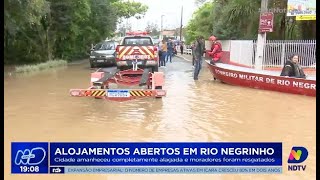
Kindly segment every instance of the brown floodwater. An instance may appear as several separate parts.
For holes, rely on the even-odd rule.
[[[4,79],[4,102],[5,180],[69,179],[84,180],[90,179],[99,180],[120,180],[135,179],[139,180],[178,179],[256,179],[306,179],[311,180],[316,178],[316,99],[311,97],[259,90],[228,85],[213,80],[208,70],[204,67],[199,77],[199,81],[193,81],[192,74],[193,69],[190,62],[175,57],[173,63],[169,63],[166,68],[161,68],[165,73],[167,96],[161,99],[143,99],[119,103],[89,98],[78,98],[69,96],[69,88],[89,88],[90,71],[88,63],[73,64],[64,68],[23,75],[6,75]],[[242,175],[223,175],[219,174],[209,175],[113,175],[109,174],[91,175],[11,175],[10,145],[12,141],[91,142],[184,142],[283,142],[283,174],[263,175],[252,174]],[[287,170],[287,161],[292,146],[305,146],[309,152],[309,156],[303,164],[308,166],[305,171],[295,172]]]

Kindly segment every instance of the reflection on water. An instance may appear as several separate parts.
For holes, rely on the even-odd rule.
[[[34,75],[24,76],[7,76],[4,80],[5,88],[4,92],[5,132],[5,179],[43,179],[43,176],[29,176],[9,175],[10,169],[10,142],[15,141],[88,141],[97,142],[120,141],[151,142],[158,141],[217,142],[283,142],[283,175],[243,175],[239,176],[229,175],[81,175],[45,176],[45,179],[137,179],[256,179],[315,179],[315,107],[316,103],[315,98],[232,86],[213,81],[209,72],[205,67],[201,73],[199,81],[193,81],[191,64],[176,58],[174,63],[169,63],[167,68],[161,70],[165,72],[167,97],[160,99],[145,99],[123,102],[111,102],[97,99],[68,97],[69,88],[88,88],[90,78],[88,64],[75,64],[63,69],[42,72]],[[305,146],[309,152],[309,156],[305,163],[308,169],[304,172],[296,173],[287,171],[287,159],[292,146]]]

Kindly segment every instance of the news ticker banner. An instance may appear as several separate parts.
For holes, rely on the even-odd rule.
[[[282,173],[282,143],[170,143],[125,143],[121,142],[99,143],[49,142],[12,142],[11,147],[11,171],[13,174],[34,173],[77,174],[189,174],[233,174],[238,173],[242,174],[249,173],[258,173],[269,174]]]

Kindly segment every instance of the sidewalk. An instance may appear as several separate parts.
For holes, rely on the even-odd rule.
[[[182,54],[184,55],[178,54],[174,56],[176,56],[176,57],[184,59],[184,60],[192,62],[192,55]]]
[[[182,54],[177,54],[176,56],[185,60],[188,61],[192,62],[192,55],[185,54],[181,55]],[[204,57],[203,60],[211,60],[209,59]]]
[[[191,64],[192,62],[192,55],[185,54],[181,55],[182,54],[177,54],[176,56],[190,62]],[[316,75],[316,69],[312,68],[308,68],[304,69],[304,72],[308,74],[309,75]],[[281,69],[279,70],[279,68],[267,68],[264,70],[279,71],[281,71]],[[205,60],[209,60],[211,59],[205,58],[202,59]]]

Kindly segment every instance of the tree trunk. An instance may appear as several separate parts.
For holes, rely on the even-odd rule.
[[[316,21],[302,21],[301,24],[301,31],[303,39],[309,40],[310,39],[315,39],[316,37]]]
[[[279,37],[283,36],[281,37],[284,39],[285,39],[286,33],[286,28],[287,30],[286,25],[287,27],[286,19],[286,15],[285,13],[282,17],[280,28],[280,33],[279,31],[280,35]]]
[[[5,31],[4,37],[5,41],[4,46],[4,51],[6,55],[8,55],[9,43],[9,33],[7,29]]]
[[[289,30],[288,33],[288,37],[291,41],[293,38],[293,34],[294,30],[296,23],[295,25],[296,21],[293,21],[292,25],[291,25]]]
[[[47,53],[47,58],[48,60],[52,60],[52,55],[50,43],[49,36],[49,27],[46,31],[46,43],[47,49],[46,47]]]
[[[311,30],[312,34],[314,39],[316,39],[316,21],[312,21],[311,25],[312,23]]]

